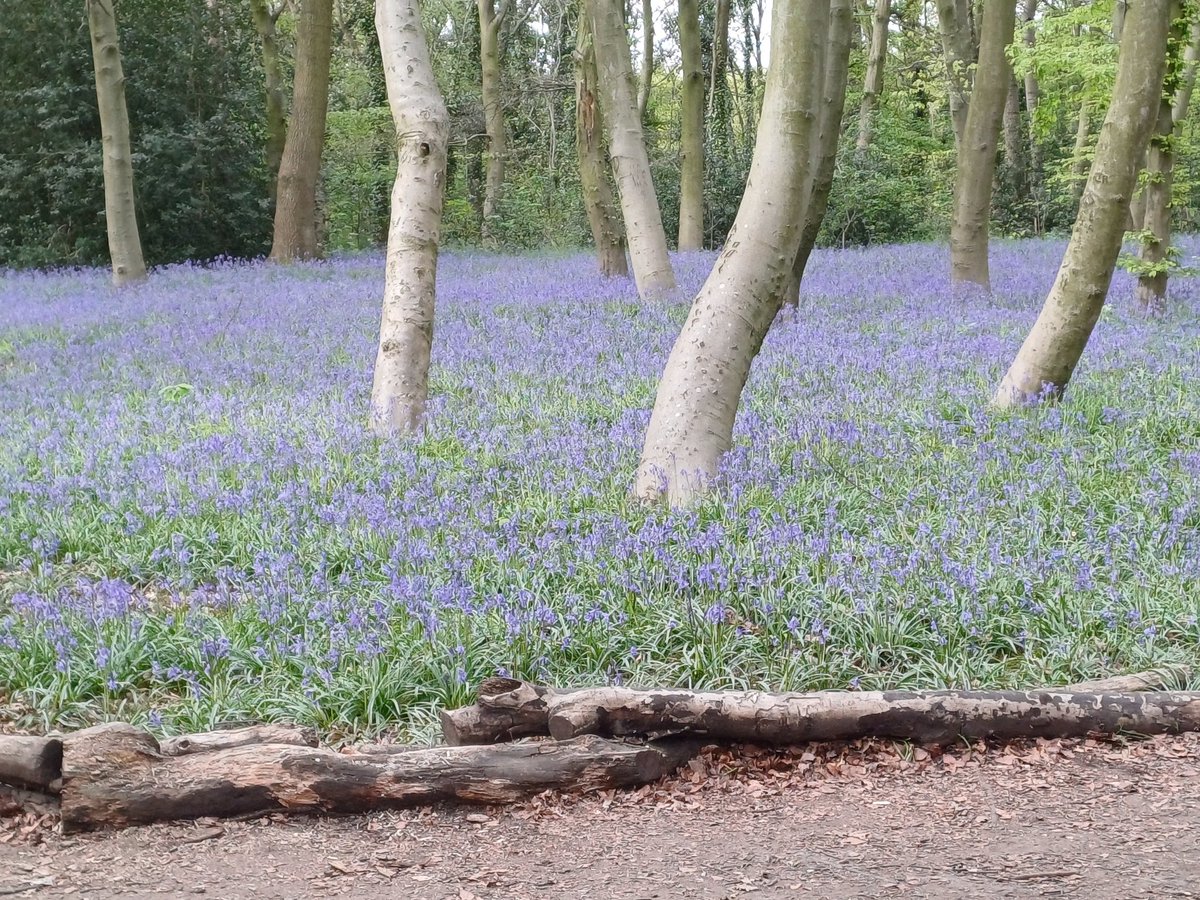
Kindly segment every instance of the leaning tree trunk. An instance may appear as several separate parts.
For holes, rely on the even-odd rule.
[[[1139,164],[1157,115],[1165,67],[1171,0],[1144,0],[1129,7],[1120,48],[1113,98],[1101,132],[1074,228],[1058,274],[1037,321],[993,397],[993,406],[1006,407],[1062,395],[1102,310],[1122,240],[1129,201],[1135,186]]]
[[[85,0],[91,39],[102,143],[106,225],[114,285],[119,287],[146,278],[146,271],[137,223],[132,163],[129,119],[125,97],[125,86],[113,0]]]
[[[645,123],[652,87],[654,64],[654,33],[653,10],[651,0],[642,0],[642,24],[643,28],[642,63],[639,86],[638,99],[638,116],[640,122]]]
[[[320,254],[317,218],[317,188],[324,145],[329,86],[333,0],[300,0],[296,39],[296,60],[292,110],[279,171],[273,241],[270,258],[277,262],[317,258]]]
[[[802,216],[813,177],[829,29],[830,0],[795,0],[774,5],[770,67],[764,96],[762,122],[743,199],[723,251],[696,299],[669,357],[659,387],[636,478],[635,493],[645,501],[664,497],[674,506],[687,506],[705,492],[732,440],[732,429],[739,400],[754,358],[780,307],[783,288],[791,273],[803,227]]]
[[[668,254],[664,228],[651,174],[635,95],[630,53],[622,15],[622,4],[616,0],[586,0],[597,60],[601,106],[616,180],[635,280],[639,294],[644,298],[661,297],[674,291],[676,283]]]
[[[575,62],[576,96],[576,145],[582,197],[596,249],[600,271],[605,277],[627,276],[628,270],[622,226],[609,183],[601,137],[603,131],[601,114],[596,100],[597,80],[595,58],[588,17],[585,11],[580,17]]]
[[[265,79],[266,127],[267,138],[265,152],[269,181],[269,188],[272,201],[276,197],[278,175],[287,137],[286,106],[277,39],[277,20],[284,7],[283,3],[272,9],[266,0],[251,0],[251,8],[254,22],[262,47],[261,53]]]
[[[950,238],[951,262],[951,282],[957,285],[972,284],[990,291],[988,261],[989,221],[998,142],[1011,73],[1007,50],[1015,29],[1015,0],[984,0],[979,57],[967,114],[958,150]]]
[[[858,133],[856,144],[856,153],[865,154],[869,148],[872,140],[873,123],[875,113],[883,87],[884,70],[887,54],[888,31],[891,9],[891,0],[876,0],[875,4],[867,67],[863,95],[860,107]]]
[[[971,26],[970,7],[968,0],[937,0],[937,10],[948,82],[949,108],[956,146],[961,147],[968,114],[969,99],[971,95],[976,57],[976,48]]]
[[[445,184],[449,119],[430,61],[417,0],[377,0],[376,20],[388,96],[397,134],[397,174],[391,198],[391,217],[387,252],[382,322],[370,405],[372,428],[377,434],[410,433],[420,429],[426,401],[433,328],[437,262]]]
[[[682,62],[680,200],[678,240],[678,249],[682,251],[700,250],[703,245],[704,138],[704,88],[699,21],[699,0],[679,0],[678,27]]]
[[[827,54],[820,117],[816,168],[812,177],[812,185],[804,208],[801,238],[790,278],[784,290],[784,303],[798,310],[801,281],[826,213],[836,166],[849,70],[849,58],[854,25],[852,0],[832,0],[831,4]]]
[[[1144,234],[1139,256],[1144,271],[1139,275],[1135,298],[1141,310],[1149,315],[1160,315],[1165,311],[1171,256],[1171,199],[1175,159],[1175,143],[1182,131],[1182,123],[1187,113],[1196,67],[1198,24],[1191,28],[1192,35],[1184,54],[1179,54],[1170,60],[1155,133],[1151,139],[1146,168],[1147,175],[1143,195],[1141,230]],[[1176,3],[1172,8],[1173,24],[1172,42],[1176,49],[1186,41],[1188,25]]]
[[[483,205],[482,236],[485,246],[493,247],[498,243],[495,231],[505,176],[506,146],[506,133],[501,86],[500,49],[499,35],[501,26],[510,4],[507,0],[497,10],[493,0],[477,0],[480,33],[481,79],[485,129],[487,138],[486,177]]]

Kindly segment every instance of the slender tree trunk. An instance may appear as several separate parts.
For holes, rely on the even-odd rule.
[[[596,101],[597,79],[595,59],[588,17],[585,11],[580,15],[575,63],[576,95],[576,144],[583,201],[596,248],[600,272],[607,277],[628,275],[624,238],[619,215],[609,183],[602,142],[603,127],[600,109]]]
[[[713,270],[697,297],[667,362],[658,390],[635,484],[635,493],[646,501],[664,497],[674,506],[687,506],[706,490],[730,444],[737,405],[753,360],[780,306],[783,287],[790,276],[801,236],[803,209],[810,189],[815,163],[830,14],[830,0],[792,0],[774,5],[770,66],[763,108],[765,127],[760,130],[743,199],[731,233]]]
[[[954,204],[952,214],[950,241],[951,255],[951,281],[955,284],[974,284],[990,291],[988,263],[988,234],[993,181],[1002,117],[1012,74],[1007,49],[1015,30],[1015,0],[984,0],[979,59],[965,125],[958,147]]]
[[[497,242],[495,231],[505,176],[506,146],[506,134],[502,95],[499,38],[501,25],[509,6],[507,0],[497,10],[493,0],[477,0],[480,32],[480,48],[482,80],[482,97],[488,148],[486,159],[486,179],[483,205],[482,236],[485,246],[494,247]]]
[[[1010,72],[1009,87],[1003,113],[1003,180],[1015,197],[1022,197],[1028,180],[1025,163],[1025,135],[1020,108],[1020,96],[1021,90],[1014,76]]]
[[[113,0],[85,0],[91,39],[102,143],[106,225],[114,283],[118,287],[144,279],[146,271],[137,223],[129,121],[125,95],[125,86]]]
[[[1089,171],[1087,156],[1087,151],[1090,135],[1090,127],[1091,111],[1090,102],[1086,97],[1080,102],[1072,159],[1071,171],[1072,175],[1071,189],[1072,205],[1077,207],[1082,196]]]
[[[730,0],[716,0],[708,104],[708,116],[711,124],[718,114],[722,97],[727,107],[728,101],[727,76],[729,41]],[[725,114],[728,118],[728,109]]]
[[[428,374],[433,334],[437,262],[446,176],[449,118],[432,68],[417,0],[376,0],[376,23],[389,101],[397,133],[397,174],[392,194],[381,329],[372,390],[371,425],[375,434],[412,433],[421,428],[428,391]]]
[[[682,63],[680,197],[678,249],[682,251],[700,250],[703,245],[704,138],[704,85],[699,24],[699,0],[679,0],[678,26]]]
[[[300,0],[296,40],[296,62],[291,116],[279,170],[273,241],[270,258],[277,262],[316,258],[320,255],[317,218],[317,189],[324,143],[328,102],[333,0]]]
[[[860,109],[858,134],[856,144],[856,151],[860,154],[865,154],[871,144],[874,116],[883,87],[884,70],[887,54],[888,29],[890,21],[891,0],[876,0],[875,4],[866,77]]]
[[[1166,307],[1171,245],[1171,199],[1175,159],[1174,144],[1181,132],[1182,121],[1186,115],[1195,73],[1196,42],[1197,26],[1192,26],[1192,39],[1184,53],[1168,61],[1168,82],[1175,82],[1173,91],[1165,90],[1161,98],[1155,133],[1151,138],[1146,167],[1146,183],[1142,192],[1144,206],[1141,228],[1145,235],[1139,254],[1142,266],[1154,266],[1154,271],[1139,275],[1135,296],[1142,311],[1151,315],[1161,315]],[[1183,19],[1180,5],[1177,0],[1172,5],[1172,40],[1176,47],[1187,39],[1188,23]]]
[[[1034,229],[1037,234],[1042,231],[1042,204],[1044,199],[1043,180],[1043,156],[1041,143],[1035,131],[1035,116],[1040,100],[1040,90],[1036,72],[1031,66],[1024,76],[1024,89],[1029,131],[1029,189],[1035,201],[1035,216]],[[1022,19],[1025,24],[1023,35],[1024,42],[1030,49],[1036,46],[1036,29],[1034,23],[1038,0],[1025,0],[1022,13]]]
[[[1004,407],[1062,395],[1102,310],[1122,240],[1128,204],[1135,186],[1138,166],[1156,119],[1163,82],[1170,17],[1171,0],[1141,0],[1129,7],[1121,43],[1113,97],[1101,133],[1075,225],[1056,280],[1037,320],[996,392],[992,404]]]
[[[974,77],[972,68],[976,60],[976,50],[972,32],[968,0],[936,0],[937,8],[948,82],[950,116],[955,137],[956,147],[961,145],[967,120],[969,100]]]
[[[638,114],[640,122],[645,123],[652,86],[652,82],[654,67],[654,28],[652,0],[642,0],[642,16],[643,34],[642,63],[638,99]]]
[[[266,122],[267,138],[265,152],[269,181],[269,189],[272,200],[276,198],[278,174],[287,136],[286,105],[277,39],[276,22],[284,6],[272,9],[266,0],[251,0],[251,8],[254,22],[262,47],[261,53],[265,79]]]
[[[629,47],[622,17],[620,0],[586,0],[590,18],[598,69],[601,108],[619,195],[635,281],[640,296],[644,298],[663,296],[674,291],[676,284],[668,253],[664,229],[651,174],[635,95]]]
[[[835,171],[849,71],[850,46],[854,29],[853,0],[831,0],[826,60],[821,103],[816,167],[812,175],[812,185],[804,206],[801,238],[791,274],[784,291],[784,303],[798,310],[801,281],[824,220]]]

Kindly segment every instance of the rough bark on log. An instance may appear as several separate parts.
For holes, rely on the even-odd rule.
[[[0,782],[11,786],[44,793],[57,793],[58,781],[61,777],[63,746],[59,738],[40,737],[20,735],[0,735]]]
[[[635,746],[591,736],[565,742],[527,742],[499,747],[437,748],[383,757],[347,756],[328,750],[282,745],[254,745],[178,757],[163,757],[153,736],[131,726],[117,723],[89,728],[64,738],[62,817],[64,833],[205,816],[229,816],[277,810],[318,813],[348,813],[428,804],[450,800],[484,804],[508,803],[553,788],[588,791],[640,784],[659,779],[687,760],[698,746],[688,742]]]
[[[828,692],[812,694],[774,694],[755,692],[640,691],[611,687],[575,692],[551,704],[549,724],[551,736],[561,741],[583,734],[629,735],[694,734],[717,740],[778,744],[791,744],[817,740],[843,740],[872,736],[905,739],[923,743],[948,743],[960,738],[1056,738],[1127,732],[1152,734],[1200,731],[1200,693],[1096,694],[1028,691]]]
[[[1044,689],[1059,692],[1084,693],[1117,693],[1174,690],[1182,688],[1191,676],[1191,668],[1183,665],[1169,665],[1157,669],[1081,682],[1060,688]]]
[[[318,743],[315,730],[310,728],[269,724],[241,728],[184,735],[164,739],[159,742],[159,751],[166,756],[177,756],[228,749],[236,747],[259,744],[283,744],[312,747],[316,747]]]
[[[451,746],[499,743],[527,736],[548,735],[548,709],[550,702],[562,695],[551,689],[509,678],[493,677],[482,681],[478,691],[478,702],[472,706],[440,712],[444,742]]]

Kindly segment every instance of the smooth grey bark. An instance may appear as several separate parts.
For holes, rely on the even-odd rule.
[[[948,81],[949,107],[956,147],[961,145],[967,119],[969,100],[973,85],[973,67],[976,60],[976,45],[972,29],[969,0],[936,0],[940,32]]]
[[[286,103],[277,39],[277,21],[285,6],[281,3],[273,8],[266,0],[251,0],[251,9],[254,23],[262,48],[261,53],[265,84],[266,138],[265,155],[268,172],[270,194],[273,201],[276,197],[278,175],[285,145],[287,132]]]
[[[101,134],[106,226],[114,286],[118,287],[145,279],[146,271],[137,222],[129,120],[125,95],[125,83],[113,0],[85,0],[92,50]]]
[[[1128,205],[1136,183],[1138,166],[1157,116],[1164,75],[1171,0],[1141,0],[1129,7],[1124,25],[1113,96],[1101,133],[1074,227],[1058,274],[1037,320],[999,386],[992,403],[1000,408],[1061,396],[1079,360],[1102,309],[1122,241]]]
[[[873,19],[863,95],[860,107],[858,133],[856,143],[856,151],[860,154],[866,153],[872,141],[874,116],[883,87],[884,70],[887,54],[888,31],[891,9],[891,0],[875,0]]]
[[[638,114],[640,122],[645,123],[652,86],[654,63],[654,29],[652,0],[642,0],[642,23],[643,27],[642,64],[639,87],[638,100]]]
[[[511,3],[506,0],[497,8],[493,0],[477,0],[480,33],[481,87],[485,127],[487,139],[486,174],[481,231],[484,245],[495,247],[497,240],[495,229],[504,182],[507,151],[506,130],[501,86],[500,45],[500,29]]]
[[[762,117],[746,188],[735,222],[717,262],[697,297],[668,359],[657,393],[635,483],[635,494],[647,502],[663,498],[676,507],[689,505],[707,490],[731,441],[737,407],[753,360],[781,305],[783,288],[792,271],[801,237],[804,207],[815,171],[830,17],[830,0],[792,0],[774,5],[771,35],[771,66],[767,78]]]
[[[606,161],[602,145],[603,121],[596,97],[597,81],[595,58],[588,16],[584,11],[579,18],[577,46],[574,56],[576,88],[576,147],[583,201],[596,249],[599,268],[605,277],[626,276],[628,271],[624,237],[619,215],[609,182]]]
[[[698,0],[679,0],[678,27],[682,63],[681,106],[680,193],[678,249],[682,251],[700,250],[703,245],[704,136],[704,83],[702,66]]]
[[[854,29],[853,0],[831,0],[826,62],[823,82],[816,164],[809,193],[804,206],[801,238],[792,271],[784,292],[784,303],[798,310],[800,290],[803,275],[820,231],[826,213],[835,172],[849,71],[849,58]]]
[[[333,0],[300,0],[296,37],[296,61],[291,114],[279,170],[271,261],[281,262],[317,258],[321,252],[318,236],[317,209],[317,188],[324,145],[328,104],[333,6]]]
[[[984,0],[978,63],[963,130],[958,146],[954,198],[950,230],[951,280],[954,285],[972,284],[990,291],[990,275],[988,265],[989,221],[999,135],[1012,72],[1006,49],[1013,39],[1015,24],[1015,0]]]
[[[596,55],[600,104],[620,201],[633,272],[639,295],[644,298],[662,297],[675,291],[676,283],[668,254],[665,232],[650,170],[635,93],[631,59],[620,0],[586,0]]]
[[[397,174],[392,193],[382,318],[371,400],[371,427],[376,434],[413,433],[420,429],[424,416],[433,333],[437,262],[446,176],[449,118],[433,71],[422,25],[418,0],[377,0],[376,19],[389,103],[397,132]]]
[[[1200,50],[1200,23],[1192,24],[1189,36],[1187,22],[1181,18],[1182,13],[1177,2],[1173,7],[1173,40],[1180,43],[1187,40],[1186,49],[1182,57],[1168,63],[1179,67],[1173,92],[1164,91],[1160,104],[1158,119],[1147,156],[1146,183],[1141,193],[1143,199],[1141,229],[1144,235],[1138,256],[1143,265],[1153,266],[1154,270],[1139,275],[1135,296],[1140,310],[1151,315],[1160,315],[1165,312],[1169,277],[1168,264],[1171,245],[1171,199],[1175,165],[1175,144],[1182,132],[1183,121],[1186,116],[1195,79],[1197,54]]]

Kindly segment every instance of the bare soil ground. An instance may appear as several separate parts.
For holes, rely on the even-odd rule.
[[[1200,735],[1127,744],[1087,741],[954,749],[945,755],[879,742],[768,752],[752,747],[710,751],[668,782],[632,792],[586,797],[542,796],[522,806],[500,810],[418,810],[340,819],[264,819],[157,826],[109,834],[64,837],[33,816],[9,818],[0,831],[0,896],[105,898],[202,895],[217,898],[311,898],[336,896],[478,900],[485,898],[939,898],[1163,898],[1200,897]]]

